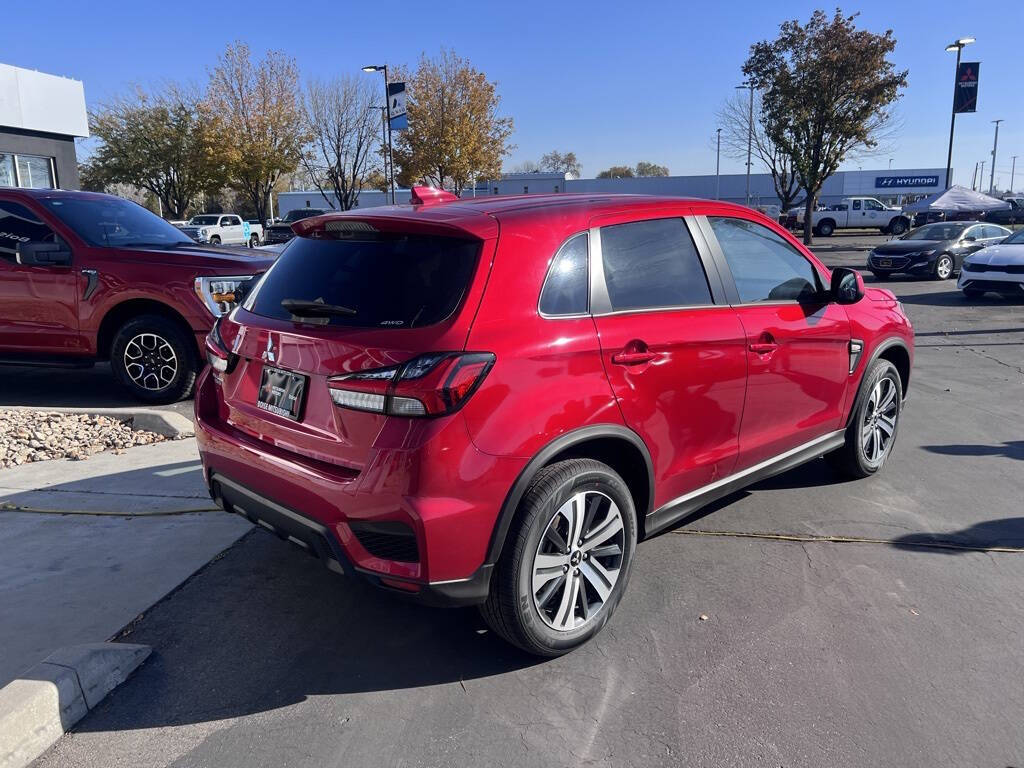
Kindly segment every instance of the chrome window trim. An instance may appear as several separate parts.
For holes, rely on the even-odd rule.
[[[582,230],[567,237],[555,250],[549,261],[537,300],[537,312],[540,317],[547,320],[572,319],[591,317],[592,297],[592,280],[591,276],[592,270],[591,263],[593,258],[590,243],[590,236],[591,230]],[[544,289],[555,261],[563,248],[570,242],[581,235],[587,237],[588,241],[587,248],[588,252],[587,265],[588,276],[587,280],[588,288],[588,308],[586,312],[569,314],[549,314],[541,311],[541,305]]]

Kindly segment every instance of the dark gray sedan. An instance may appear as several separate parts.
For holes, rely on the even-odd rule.
[[[869,253],[867,266],[878,279],[883,280],[896,273],[903,273],[945,280],[959,271],[965,257],[982,248],[999,243],[1011,234],[1011,230],[997,225],[974,221],[960,222],[937,222],[919,227],[874,249]]]

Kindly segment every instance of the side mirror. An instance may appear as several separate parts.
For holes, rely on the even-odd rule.
[[[973,236],[967,236],[963,238],[964,242],[975,242],[977,238]]]
[[[45,266],[70,266],[72,262],[72,254],[65,244],[61,243],[41,242],[23,242],[18,244],[16,252],[17,263],[22,265]]]
[[[838,267],[832,270],[830,291],[833,300],[840,304],[854,304],[863,298],[865,291],[863,279],[859,272],[849,268]]]

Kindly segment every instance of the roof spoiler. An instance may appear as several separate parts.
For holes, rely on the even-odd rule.
[[[415,205],[430,205],[456,201],[460,198],[454,194],[444,190],[426,186],[413,186],[411,192],[410,204]]]

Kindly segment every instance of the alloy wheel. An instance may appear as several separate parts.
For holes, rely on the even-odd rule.
[[[953,270],[952,260],[947,256],[941,256],[936,265],[936,274],[941,279],[947,279],[951,274]]]
[[[873,388],[866,407],[861,428],[861,440],[865,458],[873,466],[880,465],[890,447],[895,434],[898,413],[897,390],[895,383],[891,378],[885,377],[879,380]]]
[[[591,622],[607,602],[618,580],[623,560],[625,537],[622,515],[618,507],[610,497],[597,491],[580,491],[561,505],[547,525],[534,557],[531,587],[534,605],[541,619],[550,627],[559,631],[577,630]]]
[[[163,337],[152,333],[140,333],[133,337],[126,346],[123,357],[124,367],[129,376],[135,384],[144,389],[155,391],[163,390],[174,381],[178,368],[178,360],[173,348]]]

